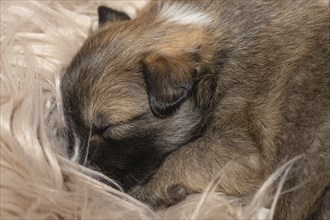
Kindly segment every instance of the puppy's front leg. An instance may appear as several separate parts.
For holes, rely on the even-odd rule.
[[[202,192],[215,177],[220,174],[220,181],[217,187],[217,191],[223,192],[229,195],[243,195],[252,192],[263,182],[265,174],[261,161],[256,149],[250,140],[224,139],[220,139],[213,142],[205,137],[182,147],[169,155],[166,159],[163,164],[153,176],[149,182],[144,185],[138,186],[129,192],[131,195],[155,208],[162,208],[174,204],[194,192]]]

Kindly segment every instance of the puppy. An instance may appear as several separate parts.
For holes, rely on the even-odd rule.
[[[243,196],[254,192],[269,175],[285,161],[303,153],[305,159],[296,164],[286,184],[286,189],[299,186],[296,190],[284,194],[280,197],[276,212],[277,219],[305,219],[311,216],[330,181],[329,151],[330,125],[329,108],[330,104],[329,63],[330,58],[329,13],[327,1],[293,0],[262,0],[258,1],[216,0],[184,1],[175,0],[171,1],[151,1],[132,21],[125,13],[104,7],[99,8],[99,30],[91,35],[74,58],[63,77],[61,85],[65,115],[73,153],[84,164],[99,170],[119,183],[126,192],[156,208],[164,207],[175,203],[191,193],[202,191],[222,171],[217,191],[236,196]]]

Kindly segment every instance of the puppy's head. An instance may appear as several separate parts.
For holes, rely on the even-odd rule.
[[[195,42],[179,40],[192,30],[177,31],[172,27],[155,24],[148,18],[138,18],[132,21],[126,14],[104,7],[99,7],[99,14],[100,29],[89,37],[72,61],[63,77],[61,86],[65,116],[70,136],[70,146],[77,145],[75,153],[79,153],[79,162],[94,167],[121,184],[125,190],[148,180],[168,153],[199,136],[203,128],[208,101],[211,97],[213,77],[200,78],[201,72],[207,71],[203,64],[202,47]]]

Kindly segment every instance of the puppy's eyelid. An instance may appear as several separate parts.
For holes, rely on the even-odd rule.
[[[93,125],[92,126],[92,130],[96,133],[102,134],[103,133],[110,128],[114,127],[115,125],[111,123],[104,119],[102,120],[98,120],[94,121]]]
[[[101,134],[105,132],[109,127],[113,127],[113,124],[109,122],[109,121],[105,116],[104,114],[98,114],[97,117],[94,118],[92,126],[92,131],[95,133]]]
[[[112,125],[98,126],[93,125],[93,126],[92,130],[96,133],[103,133],[111,127],[112,127]]]

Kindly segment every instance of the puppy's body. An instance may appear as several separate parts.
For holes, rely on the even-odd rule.
[[[133,196],[156,207],[173,204],[187,193],[203,191],[220,171],[224,173],[216,190],[232,195],[246,195],[252,192],[278,167],[285,161],[303,153],[306,159],[297,165],[300,169],[291,175],[287,184],[288,188],[302,184],[301,188],[281,196],[276,213],[279,219],[305,219],[312,213],[330,181],[329,153],[330,125],[329,109],[330,103],[329,62],[330,58],[329,11],[325,1],[292,0],[268,1],[238,1],[228,0],[204,1],[152,1],[133,21],[121,13],[104,8],[100,9],[100,30],[89,38],[73,60],[62,81],[63,101],[67,120],[72,134],[81,140],[82,161],[86,156],[87,161],[118,182]]]

